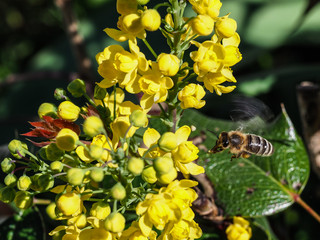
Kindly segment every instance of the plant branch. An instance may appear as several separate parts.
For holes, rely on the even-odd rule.
[[[320,223],[320,218],[319,214],[314,211],[307,203],[302,200],[298,194],[291,193],[291,194],[293,197],[294,201],[304,208],[306,211]]]
[[[90,59],[87,55],[84,43],[82,36],[78,33],[78,23],[75,16],[72,6],[72,0],[55,0],[56,5],[60,10],[62,14],[64,21],[65,25],[65,29],[69,38],[70,43],[72,48],[80,77],[82,79],[87,83],[87,91],[89,95],[93,94],[94,79],[93,75],[91,71],[91,66],[92,64]]]

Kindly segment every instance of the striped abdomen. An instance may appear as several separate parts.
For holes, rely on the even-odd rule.
[[[274,150],[273,146],[270,142],[263,138],[259,136],[252,134],[247,134],[247,137],[248,143],[246,147],[246,150],[250,153],[260,156],[270,156],[273,154]]]

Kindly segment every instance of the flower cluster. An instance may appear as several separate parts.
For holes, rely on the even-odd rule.
[[[189,108],[202,108],[205,104],[205,89],[220,95],[232,91],[236,86],[224,86],[224,82],[236,82],[230,68],[242,59],[238,49],[240,40],[236,30],[236,22],[228,16],[218,17],[221,4],[220,0],[189,0],[198,16],[189,18],[183,16],[186,5],[185,1],[172,0],[149,9],[144,4],[148,1],[126,0],[117,0],[117,10],[120,15],[116,29],[105,28],[105,32],[118,42],[128,41],[129,50],[119,45],[108,46],[96,56],[99,74],[104,78],[96,85],[93,98],[87,95],[84,81],[77,79],[68,84],[67,91],[75,98],[83,97],[88,101],[85,105],[79,106],[67,96],[67,92],[62,89],[55,90],[55,98],[61,102],[57,105],[50,103],[43,103],[38,110],[40,121],[30,123],[34,129],[23,135],[29,137],[37,137],[37,141],[30,141],[40,149],[34,156],[28,149],[27,144],[13,139],[8,146],[13,157],[4,159],[1,164],[1,168],[7,175],[4,180],[6,187],[0,189],[0,200],[9,204],[12,200],[19,209],[28,209],[38,201],[37,195],[47,191],[55,194],[55,200],[48,205],[47,212],[51,218],[66,222],[51,231],[50,235],[63,235],[62,239],[88,240],[93,239],[109,240],[114,239],[126,240],[151,239],[165,240],[196,239],[201,237],[202,231],[194,219],[195,215],[191,209],[192,203],[198,196],[192,188],[198,184],[194,181],[188,180],[189,176],[204,173],[204,168],[195,162],[198,158],[199,149],[190,141],[191,127],[179,125],[183,110]],[[147,33],[160,30],[170,46],[170,52],[157,55],[147,41]],[[154,60],[148,60],[138,46],[139,41],[144,42],[154,56]],[[183,58],[191,45],[199,49],[190,53],[193,64],[192,68]],[[126,93],[138,95],[137,104],[126,100]],[[166,6],[168,14],[162,19],[157,9]],[[152,128],[149,121],[161,121],[162,129]],[[200,36],[212,35],[211,39],[200,43],[195,40]],[[136,216],[135,220],[128,221],[126,217],[130,212]],[[231,232],[233,237],[235,231],[229,227],[227,233]]]

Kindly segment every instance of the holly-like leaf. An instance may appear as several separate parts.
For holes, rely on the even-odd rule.
[[[229,216],[241,215],[245,217],[257,217],[270,215],[285,209],[294,203],[295,196],[301,193],[306,184],[309,174],[309,162],[307,154],[303,144],[300,138],[296,133],[292,124],[284,109],[283,112],[279,118],[264,130],[268,134],[262,135],[273,144],[275,151],[271,157],[266,157],[252,156],[247,159],[240,158],[231,160],[231,155],[226,149],[224,152],[213,154],[203,154],[202,160],[198,163],[206,168],[206,173],[212,182],[216,191],[217,201],[224,210],[224,215]],[[207,129],[214,129],[217,127],[224,131],[234,130],[233,125],[229,122],[223,123],[212,119],[208,119],[201,121],[202,116],[197,113],[198,117],[185,116],[188,124],[196,125],[199,131]],[[213,147],[215,141],[210,141],[209,148]],[[188,112],[192,115],[196,112]]]

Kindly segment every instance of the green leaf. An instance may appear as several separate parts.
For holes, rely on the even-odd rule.
[[[266,235],[268,240],[278,240],[277,236],[274,234],[272,230],[266,217],[262,217],[260,218],[256,218],[253,223],[253,225],[254,225],[261,229]]]
[[[296,133],[288,116],[284,110],[278,119],[265,129],[267,133],[263,136],[273,144],[275,151],[271,157],[260,157],[252,155],[249,159],[235,159],[231,162],[231,155],[227,150],[216,154],[204,154],[203,159],[198,163],[205,167],[208,176],[214,185],[217,196],[218,203],[224,210],[224,214],[227,216],[241,215],[245,217],[259,217],[273,214],[285,209],[294,203],[293,194],[300,194],[305,186],[309,175],[309,163],[307,154],[303,144],[300,138]],[[182,122],[196,126],[198,132],[206,129],[221,130],[227,131],[235,129],[233,123],[209,119],[195,112],[189,111]],[[209,148],[213,147],[215,140],[211,139],[210,141],[205,143]]]

